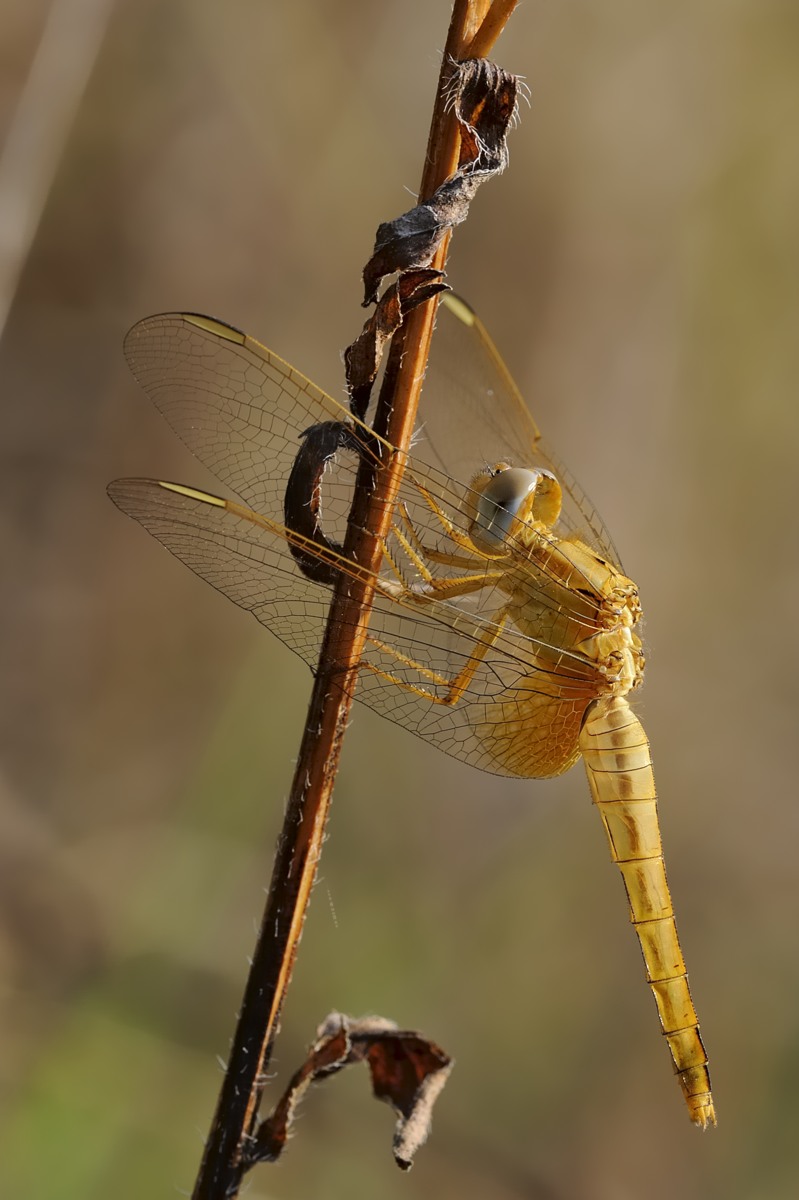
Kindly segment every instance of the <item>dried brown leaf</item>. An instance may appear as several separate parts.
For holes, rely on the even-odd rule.
[[[443,281],[443,272],[428,267],[405,272],[384,293],[361,333],[345,352],[346,377],[351,409],[360,420],[364,419],[385,344],[400,326],[411,310],[449,287]]]
[[[390,1104],[398,1115],[392,1146],[395,1160],[403,1171],[411,1167],[414,1155],[429,1135],[433,1106],[452,1069],[452,1060],[435,1044],[418,1033],[400,1030],[393,1022],[377,1016],[353,1019],[334,1012],[320,1026],[306,1060],[296,1072],[271,1115],[262,1121],[250,1143],[246,1158],[247,1167],[261,1161],[275,1161],[284,1149],[299,1102],[312,1084],[332,1075],[350,1064],[362,1061],[368,1062],[375,1097]]]

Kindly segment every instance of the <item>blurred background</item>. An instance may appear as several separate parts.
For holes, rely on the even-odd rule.
[[[381,1013],[437,1039],[458,1061],[412,1174],[402,1177],[390,1160],[391,1112],[371,1100],[366,1073],[353,1070],[311,1093],[284,1161],[250,1176],[250,1197],[429,1197],[569,1200],[779,1200],[799,1194],[799,809],[796,803],[799,378],[799,8],[790,1],[527,0],[498,45],[497,61],[528,78],[533,102],[511,139],[511,169],[481,190],[453,243],[449,277],[494,333],[546,436],[601,510],[644,600],[648,679],[638,705],[654,748],[670,882],[713,1077],[720,1128],[703,1136],[690,1126],[660,1033],[622,891],[580,768],[554,783],[506,783],[459,765],[365,710],[356,710],[346,742],[327,844],[277,1047],[278,1081],[286,1080],[328,1010]],[[308,669],[251,620],[191,575],[106,500],[107,480],[141,473],[212,485],[127,375],[122,334],[139,316],[176,307],[211,312],[253,333],[338,397],[343,393],[339,353],[361,327],[360,276],[377,224],[410,206],[420,174],[449,1],[379,4],[361,0],[266,4],[251,0],[4,0],[0,48],[0,220],[2,578],[0,742],[0,1194],[26,1199],[172,1196],[191,1189],[234,1022],[311,686]]]

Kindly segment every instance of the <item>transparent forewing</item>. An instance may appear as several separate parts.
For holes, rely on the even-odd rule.
[[[146,318],[134,326],[125,339],[125,353],[132,372],[169,424],[199,460],[260,516],[283,526],[286,487],[305,429],[324,420],[342,421],[368,433],[345,408],[255,339],[215,319],[195,314],[162,314]],[[483,427],[470,431],[471,456],[463,463],[462,482],[423,462],[410,464],[410,475],[418,477],[450,520],[465,530],[463,512],[470,490],[467,483],[483,462],[475,458],[483,444]],[[324,473],[321,519],[325,534],[338,542],[343,541],[358,462],[354,454],[342,453]],[[507,372],[498,405],[487,410],[495,421],[490,434],[498,443],[507,424],[509,441],[534,443],[537,431]],[[450,324],[466,329],[466,342],[459,364],[470,371],[478,361],[490,362],[481,379],[493,379],[496,390],[504,368],[486,336],[453,317]],[[448,544],[440,525],[414,485],[406,481],[399,501],[411,511],[416,534],[446,550]],[[532,606],[551,607],[555,600],[541,589],[541,577],[530,571],[525,583]],[[465,420],[456,414],[450,421],[453,450],[470,415]],[[579,607],[579,599],[564,591],[556,602],[568,608]],[[443,572],[432,565],[434,575]]]
[[[524,400],[481,321],[464,301],[452,295],[442,298],[420,409],[419,432],[414,443],[414,455],[457,479],[469,480],[482,466],[504,460],[517,467],[545,466],[557,476],[564,491],[564,506],[557,532],[577,535],[616,566],[621,566],[614,544],[598,513],[567,469],[548,450]]]
[[[475,603],[403,601],[378,589],[371,617],[357,695],[378,712],[457,757],[489,771],[511,775],[549,775],[566,768],[574,759],[582,714],[595,690],[579,656],[564,654],[540,656],[544,646],[511,626],[497,630],[498,592],[488,585]],[[186,565],[275,633],[310,665],[315,665],[330,602],[330,589],[305,579],[287,550],[288,531],[278,523],[235,503],[182,485],[133,479],[115,481],[108,490],[116,505],[138,521]],[[476,647],[491,643],[471,675],[463,696],[451,706],[435,702],[446,698],[452,681],[470,667]],[[340,558],[340,570],[358,574],[356,566]]]
[[[578,650],[580,640],[595,631],[591,605],[580,595],[579,578],[568,585],[533,562],[520,545],[500,562],[469,549],[467,512],[475,499],[469,487],[426,463],[411,461],[394,512],[361,671],[358,695],[379,712],[467,762],[504,774],[547,775],[566,768],[574,758],[582,713],[597,691],[597,671]],[[199,575],[251,613],[311,665],[316,663],[331,591],[303,575],[288,547],[299,545],[319,558],[324,552],[283,525],[285,488],[306,428],[323,421],[348,422],[354,430],[364,429],[363,451],[370,455],[369,434],[346,410],[260,343],[217,321],[195,315],[169,314],[146,319],[131,330],[124,348],[134,374],[189,449],[245,503],[234,502],[183,486],[140,480],[121,480],[111,486],[111,498]],[[321,522],[326,536],[342,543],[359,457],[348,450],[329,463],[321,479]],[[509,407],[510,381],[497,415],[496,438],[503,437],[501,421],[512,420],[511,440],[535,443],[537,432],[522,403]],[[333,552],[324,559],[337,570],[362,577],[362,569]],[[481,464],[472,457],[464,470],[467,480]],[[439,582],[455,591],[436,592]],[[454,432],[465,423],[454,418]]]
[[[320,631],[329,602],[329,590],[304,578],[288,552],[281,524],[255,519],[257,515],[233,503],[187,487],[146,479],[120,479],[109,485],[109,495],[116,505],[140,524],[195,573],[273,629],[294,651],[313,665],[318,653]]]
[[[132,373],[176,433],[201,462],[251,508],[271,519],[282,522],[286,484],[300,445],[300,436],[309,426],[326,420],[353,422],[350,412],[260,343],[220,321],[194,314],[163,314],[145,318],[129,331],[123,348]],[[342,521],[340,507],[329,510],[327,520]],[[344,520],[349,509],[349,498],[342,497]]]

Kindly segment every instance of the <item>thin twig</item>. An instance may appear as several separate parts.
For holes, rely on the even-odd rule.
[[[360,469],[344,552],[364,567],[357,580],[342,574],[335,589],[293,783],[275,859],[270,889],[245,991],[227,1070],[194,1191],[193,1200],[226,1200],[237,1195],[246,1164],[242,1161],[248,1136],[254,1132],[264,1082],[318,864],[341,745],[354,692],[374,587],[363,579],[376,577],[414,423],[435,317],[435,302],[429,302],[411,314],[392,346],[375,418],[375,426],[399,451],[376,475],[368,463]],[[485,21],[489,0],[455,0],[434,109],[420,196],[424,200],[457,168],[460,139],[454,118],[444,112],[449,59],[459,59]],[[446,237],[432,265],[443,268],[449,241]]]
[[[494,0],[474,37],[464,49],[462,56],[471,58],[486,57],[490,52],[508,20],[520,0]]]

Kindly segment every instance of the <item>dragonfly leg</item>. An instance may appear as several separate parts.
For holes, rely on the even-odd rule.
[[[425,584],[433,582],[433,576],[421,555],[426,551],[414,534],[413,538],[414,546],[397,523],[393,523],[391,531],[399,543],[403,551],[420,575]],[[402,581],[402,574],[389,549],[384,542],[384,552],[389,561],[392,568],[400,581]]]
[[[469,555],[463,555],[442,551],[425,544],[419,536],[408,511],[407,505],[403,503],[400,507],[401,518],[407,530],[407,535],[415,547],[418,554],[438,564],[466,570],[474,570],[487,558],[474,548]],[[393,531],[404,546],[407,540],[395,523]],[[445,527],[445,533],[449,536],[450,523],[449,527]]]
[[[398,599],[408,598],[419,599],[451,598],[473,592],[498,581],[505,573],[499,569],[488,571],[484,564],[497,561],[495,556],[485,555],[474,549],[468,556],[440,551],[425,544],[418,534],[405,504],[400,507],[401,519],[406,531],[395,520],[391,530],[407,558],[421,577],[423,583],[420,589],[407,588],[400,568],[388,545],[384,543],[384,554],[397,579],[397,584],[388,591]],[[434,576],[424,559],[461,570],[471,570],[470,575],[439,579]],[[454,527],[444,513],[436,505],[435,510],[445,524],[445,532],[456,540],[459,545],[470,544],[463,534]],[[435,506],[435,502],[430,498],[430,503]]]
[[[496,558],[496,556],[482,554],[473,543],[466,533],[457,528],[429,492],[418,482],[414,481],[415,485],[426,503],[438,520],[448,538],[462,549],[467,551],[471,559],[487,559]]]
[[[452,599],[479,591],[500,581],[505,577],[505,572],[499,570],[485,571],[475,575],[443,578],[437,579],[431,576],[418,585],[409,587],[401,577],[398,568],[389,555],[387,555],[392,566],[399,577],[397,581],[380,581],[380,587],[384,594],[401,603],[427,604],[436,601]]]
[[[406,690],[440,705],[453,706],[460,700],[470,684],[478,667],[491,647],[495,644],[507,620],[507,614],[503,613],[490,629],[485,631],[461,671],[452,679],[436,672],[372,635],[367,635],[367,642],[371,645],[440,687],[447,689],[444,695],[439,695],[428,688],[411,683],[397,675],[365,661],[360,662],[361,667]]]

